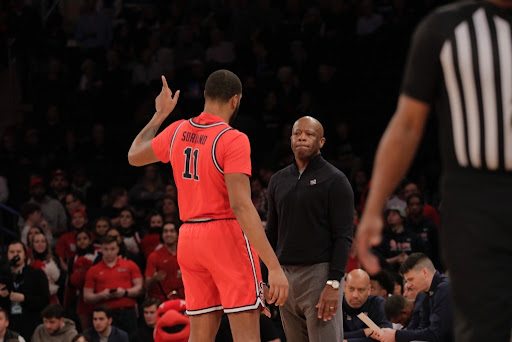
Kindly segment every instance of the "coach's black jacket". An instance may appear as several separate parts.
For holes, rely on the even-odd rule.
[[[420,298],[422,298],[420,313],[420,320],[418,328],[414,330],[410,330],[410,324],[407,330],[400,330],[396,331],[395,338],[397,342],[418,341],[452,342],[454,340],[453,331],[453,327],[452,306],[450,294],[450,285],[448,277],[436,271],[430,288],[428,292]]]
[[[317,155],[308,164],[301,176],[296,162],[279,171],[271,178],[268,188],[268,199],[269,205],[267,225],[267,236],[275,251],[281,265],[310,265],[325,262],[330,262],[329,279],[341,280],[344,275],[350,249],[352,243],[354,207],[353,192],[349,181],[342,172],[324,160],[321,155]]]

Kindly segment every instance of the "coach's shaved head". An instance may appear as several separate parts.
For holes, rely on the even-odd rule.
[[[317,131],[320,138],[324,137],[324,129],[322,124],[316,119],[310,116],[304,116],[300,118],[294,123],[293,129],[294,128],[301,123],[306,123],[310,125],[311,127]]]
[[[304,116],[296,121],[293,126],[291,140],[291,147],[295,157],[295,159],[300,168],[306,167],[309,161],[310,160],[317,155],[320,154],[320,150],[323,146],[325,142],[323,125],[317,120],[310,116]]]

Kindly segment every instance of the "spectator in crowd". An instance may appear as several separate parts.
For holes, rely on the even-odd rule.
[[[120,211],[119,231],[122,235],[123,241],[127,249],[127,251],[137,255],[142,254],[141,245],[141,239],[139,234],[139,230],[136,224],[135,219],[135,214],[133,210],[128,208],[125,208]]]
[[[58,282],[61,276],[61,272],[58,263],[54,257],[51,248],[48,243],[45,235],[37,232],[33,237],[31,245],[31,254],[29,260],[29,265],[35,269],[43,270],[48,279],[50,298],[50,303],[54,304],[59,303],[57,296],[59,286]]]
[[[42,227],[37,226],[33,226],[33,227],[29,229],[27,235],[26,233],[27,247],[27,253],[28,257],[30,255],[32,246],[33,238],[35,234],[43,234],[46,236],[45,232]]]
[[[143,167],[143,175],[139,181],[131,188],[128,194],[130,199],[130,203],[141,203],[148,202],[154,205],[157,201],[162,199],[165,193],[165,186],[162,180],[159,168],[156,164],[151,164]],[[161,73],[157,74],[157,79],[160,77]]]
[[[404,207],[394,206],[387,211],[387,217],[388,229],[383,237],[381,244],[377,248],[378,252],[382,255],[386,263],[391,266],[392,270],[398,270],[400,266],[407,258],[409,254],[423,251],[423,246],[421,240],[416,234],[406,230],[404,225],[406,216]]]
[[[81,331],[92,327],[92,320],[91,318],[93,305],[85,303],[83,291],[87,272],[90,268],[98,259],[98,252],[94,247],[89,235],[86,231],[80,231],[76,233],[75,238],[77,248],[76,253],[69,267],[69,292],[74,295],[77,303],[76,306],[76,312],[80,321]]]
[[[413,300],[408,299],[401,295],[393,295],[387,299],[384,308],[387,319],[394,324],[399,325],[397,330],[400,329],[409,329],[409,326],[415,305]],[[414,329],[412,326],[410,330]]]
[[[50,181],[50,187],[51,191],[50,196],[58,200],[63,205],[65,205],[65,198],[68,193],[69,189],[69,181],[67,177],[67,173],[61,169],[57,169],[52,171]]]
[[[372,329],[367,327],[365,323],[356,316],[364,312],[375,324],[381,328],[392,328],[391,324],[386,318],[384,310],[385,299],[379,296],[370,295],[371,290],[370,277],[364,270],[356,269],[347,274],[346,281],[344,286],[343,309],[343,322],[344,340],[350,342],[372,341],[372,337],[375,333]]]
[[[135,307],[136,303],[135,298],[139,296],[142,292],[143,281],[142,276],[138,267],[134,262],[118,257],[119,251],[119,246],[117,240],[113,237],[106,236],[102,242],[102,260],[88,270],[84,286],[84,299],[86,303],[104,305],[108,306],[113,310],[112,314],[115,325],[130,333],[136,329],[137,323]]]
[[[156,325],[157,321],[157,312],[158,308],[161,303],[160,299],[152,298],[147,298],[142,304],[142,306],[144,321],[138,328],[136,332],[130,336],[130,341],[135,342],[143,341],[146,342],[153,342],[154,329]]]
[[[87,228],[88,219],[85,210],[81,209],[75,209],[71,214],[71,222],[72,230],[62,235],[59,239],[56,248],[56,253],[59,258],[61,268],[66,271],[68,270],[68,264],[71,259],[76,255],[76,250],[75,237],[76,233]]]
[[[146,219],[146,223],[147,231],[142,238],[141,243],[142,250],[145,260],[147,260],[150,254],[155,251],[157,247],[161,245],[161,239],[163,222],[163,218],[161,214],[157,211],[153,211],[148,215]]]
[[[128,192],[125,188],[121,187],[113,187],[105,196],[103,206],[103,215],[110,218],[111,225],[115,227],[119,227],[119,217],[121,210],[128,206],[129,202]]]
[[[16,332],[9,329],[7,329],[9,325],[9,316],[7,312],[4,308],[0,306],[0,341],[11,342],[26,342],[26,340],[20,335]]]
[[[13,241],[7,245],[7,258],[9,262],[10,270],[10,278],[7,284],[0,284],[0,305],[6,310],[10,310],[10,324],[13,330],[19,332],[26,340],[30,339],[37,325],[41,323],[40,311],[49,304],[49,295],[48,280],[43,271],[35,269],[26,264],[26,249],[24,245],[21,241]]]
[[[148,297],[153,298],[157,298],[163,302],[170,299],[185,298],[184,288],[181,276],[181,272],[177,258],[178,230],[174,222],[165,222],[163,226],[162,236],[163,246],[149,255],[145,272],[145,286],[148,290]]]
[[[441,262],[440,258],[438,229],[435,223],[431,221],[428,217],[423,215],[424,199],[419,193],[413,193],[406,198],[407,208],[407,218],[405,222],[405,229],[418,235],[422,241],[425,248],[425,253],[432,261],[437,269],[441,269]]]
[[[48,223],[48,225],[54,237],[57,238],[67,230],[67,220],[64,208],[59,201],[50,197],[46,194],[46,190],[44,182],[42,178],[36,176],[30,180],[30,196],[31,194],[30,202],[37,204],[40,206],[43,217]]]
[[[68,216],[69,218],[71,214],[71,213],[77,210],[82,210],[87,211],[87,208],[84,200],[82,195],[80,193],[72,191],[67,194],[65,198],[65,205]]]
[[[163,216],[164,221],[169,221],[178,222],[179,218],[178,207],[176,203],[176,200],[171,197],[166,195],[163,199],[162,210],[161,209]]]
[[[380,270],[377,274],[370,276],[371,291],[371,295],[380,296],[386,299],[394,293],[394,280],[392,276],[389,271],[385,270]]]
[[[117,241],[120,249],[119,254],[119,256],[130,260],[134,262],[138,265],[141,270],[143,269],[145,265],[140,265],[141,259],[139,254],[135,254],[127,250],[127,249],[122,236],[118,228],[110,228],[107,232],[106,236],[113,236]],[[101,253],[101,249],[100,247],[100,251]]]
[[[103,12],[96,10],[96,0],[84,0],[81,12],[81,16],[77,23],[75,34],[75,38],[82,48],[90,50],[101,48],[106,48],[110,45],[112,38],[112,25],[108,17]]]
[[[113,324],[113,316],[112,311],[109,307],[100,305],[93,309],[92,319],[94,327],[84,331],[84,334],[90,337],[93,342],[101,342],[105,341],[110,342],[129,342],[129,337],[127,333],[118,327]]]
[[[38,326],[32,335],[31,342],[69,342],[77,333],[74,321],[64,317],[64,308],[59,304],[51,304],[45,307],[41,313],[44,322]]]
[[[101,240],[105,235],[106,237],[107,232],[111,227],[109,218],[105,217],[106,216],[101,216],[95,220],[93,226],[92,224],[93,241],[94,247],[99,250],[101,247]]]
[[[71,341],[72,342],[93,342],[91,337],[90,337],[87,335],[81,333],[81,334],[76,335]]]
[[[280,308],[287,339],[294,341],[307,341],[340,340],[343,334],[340,293],[340,287],[347,262],[353,235],[353,219],[354,209],[352,189],[346,176],[323,159],[320,152],[325,142],[323,126],[313,117],[302,117],[292,126],[291,145],[296,162],[273,175],[268,186],[269,198],[269,205],[267,227],[267,235],[293,290],[284,306]]]
[[[427,217],[436,224],[437,227],[441,226],[440,225],[440,221],[439,214],[435,207],[434,207],[427,203],[425,203],[424,202],[422,215]],[[412,182],[409,182],[404,185],[403,192],[403,196],[404,200],[408,198],[413,194],[418,194],[422,195],[416,183]]]
[[[27,239],[28,233],[33,227],[37,227],[39,230],[43,231],[52,246],[53,238],[52,232],[49,229],[43,230],[42,226],[47,226],[47,222],[42,218],[42,213],[39,205],[34,203],[29,202],[24,204],[21,208],[21,216],[24,222],[24,226],[21,232],[21,240],[24,244],[29,245],[29,239]]]
[[[454,340],[453,323],[450,289],[450,283],[448,277],[439,273],[435,268],[431,260],[424,253],[412,253],[401,266],[400,271],[410,288],[420,291],[421,297],[417,296],[416,300],[421,300],[421,306],[420,313],[421,321],[417,329],[403,330],[383,329],[383,334],[379,336],[379,340],[384,342],[403,341],[441,341],[448,342]]]

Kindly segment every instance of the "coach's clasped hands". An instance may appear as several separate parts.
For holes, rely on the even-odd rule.
[[[289,284],[287,279],[284,273],[281,268],[273,270],[269,270],[268,283],[269,281],[268,288],[264,285],[264,292],[265,300],[270,304],[274,304],[277,306],[282,306],[286,302],[289,292]]]

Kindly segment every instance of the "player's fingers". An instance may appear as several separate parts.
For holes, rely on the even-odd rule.
[[[165,76],[162,75],[161,77],[162,81],[162,85],[163,83],[162,87],[163,89],[167,88],[168,90],[168,86]]]
[[[172,98],[174,102],[177,102],[180,94],[180,90],[177,90],[173,97]]]
[[[276,293],[276,287],[274,286],[270,286],[268,296],[269,294],[269,298],[268,303],[272,304],[273,303],[275,302],[277,298],[276,295],[278,295],[278,293]]]
[[[276,293],[275,298],[276,296],[275,305],[277,306],[281,306],[283,304],[282,299],[282,290],[281,286],[276,286]]]

